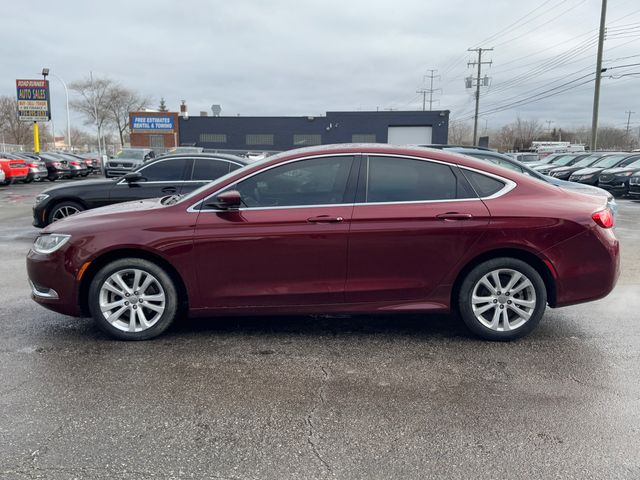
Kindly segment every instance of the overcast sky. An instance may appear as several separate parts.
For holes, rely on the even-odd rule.
[[[463,80],[472,73],[466,62],[476,57],[465,50],[470,47],[495,47],[484,58],[494,62],[482,71],[491,77],[491,86],[481,95],[481,111],[500,110],[482,118],[480,125],[492,128],[514,120],[516,116],[554,122],[552,126],[570,127],[590,124],[600,0],[494,0],[475,3],[469,0],[321,0],[170,1],[154,0],[67,1],[59,2],[33,0],[26,2],[2,2],[0,95],[15,95],[15,78],[37,78],[44,65],[68,82],[87,76],[106,76],[151,97],[155,106],[163,96],[170,110],[177,110],[181,99],[186,99],[191,115],[220,103],[223,115],[320,115],[327,111],[423,108],[418,90],[428,69],[439,69],[435,108],[452,110],[452,118],[466,119],[473,110],[473,99]],[[636,0],[609,0],[609,37],[605,45],[605,67],[640,63],[640,3]],[[638,112],[631,117],[633,127],[640,125],[640,74],[614,78],[607,77],[640,72],[640,65],[609,70],[603,80],[600,123],[624,127],[628,110]],[[51,77],[53,115],[58,134],[63,134],[65,114],[64,91],[60,82]],[[509,105],[524,99],[562,93],[530,104]],[[71,123],[81,127],[82,119],[74,112]]]

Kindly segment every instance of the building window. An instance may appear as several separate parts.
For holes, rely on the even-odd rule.
[[[274,134],[246,134],[246,145],[274,145]]]
[[[293,144],[296,146],[306,146],[319,145],[322,143],[320,134],[294,134],[293,139]]]
[[[352,143],[376,143],[376,135],[374,134],[353,134],[352,137]]]
[[[202,133],[199,137],[199,141],[201,142],[212,143],[226,143],[227,141],[227,135],[225,134],[206,133]]]
[[[149,146],[152,148],[163,148],[165,147],[164,136],[162,135],[149,135]]]

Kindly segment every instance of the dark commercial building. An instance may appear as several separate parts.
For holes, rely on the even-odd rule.
[[[447,144],[449,110],[436,111],[327,112],[325,116],[273,117],[261,117],[187,116],[181,115],[179,119],[179,139],[180,145],[196,146],[208,149],[238,151],[279,151],[314,145],[342,143],[363,143],[424,144],[434,143],[439,144]]]

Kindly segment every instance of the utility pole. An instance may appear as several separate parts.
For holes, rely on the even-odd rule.
[[[426,109],[426,93],[428,93],[428,90],[426,89],[420,89],[415,92],[422,95],[423,97],[422,104],[422,111],[425,111]]]
[[[544,122],[547,123],[547,133],[551,133],[551,124],[555,123],[555,122],[551,120],[548,120]]]
[[[477,48],[473,49],[469,48],[468,51],[478,53],[478,62],[468,62],[468,66],[478,66],[476,79],[475,108],[474,122],[473,145],[477,145],[477,129],[478,125],[479,105],[480,94],[481,78],[481,68],[483,64],[491,65],[493,61],[482,61],[482,52],[493,51],[493,48]],[[485,79],[485,85],[488,84],[488,79]]]
[[[596,150],[597,146],[598,117],[600,89],[602,69],[602,62],[604,41],[606,26],[606,20],[607,0],[602,0],[599,34],[596,68],[595,85],[593,106],[592,127],[591,143],[590,147],[592,152]]]
[[[625,112],[628,116],[626,128],[626,134],[627,138],[629,136],[630,128],[630,121],[631,115],[636,113],[637,112],[629,111],[625,111]]]

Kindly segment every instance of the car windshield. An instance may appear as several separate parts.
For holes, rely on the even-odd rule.
[[[145,153],[143,150],[126,149],[118,152],[114,157],[115,158],[123,158],[140,159],[144,159]]]
[[[603,156],[601,155],[591,155],[584,158],[573,165],[573,166],[578,167],[584,167],[589,166],[595,162]]]
[[[634,160],[630,163],[626,165],[627,167],[632,168],[640,168],[640,157],[634,157]]]
[[[596,162],[593,166],[601,168],[607,168],[615,166],[622,160],[628,156],[626,153],[621,155],[615,155],[607,156]]]
[[[553,159],[550,163],[557,166],[565,166],[567,165],[577,157],[574,155],[563,155]]]
[[[529,154],[525,155],[519,155],[516,159],[520,161],[526,163],[539,161],[539,158],[537,154]]]

